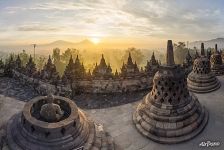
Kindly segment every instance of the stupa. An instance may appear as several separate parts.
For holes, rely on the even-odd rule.
[[[102,126],[93,122],[83,111],[78,108],[74,102],[67,98],[59,96],[40,96],[33,99],[26,103],[21,113],[14,115],[9,121],[7,127],[7,140],[10,150],[73,150],[84,149],[82,150],[102,149],[113,150],[114,148],[113,141],[109,134],[105,132]]]
[[[142,102],[138,105],[136,110],[133,115],[133,120],[136,127],[139,132],[146,137],[152,140],[157,142],[162,143],[172,144],[182,142],[191,139],[197,135],[203,130],[207,123],[208,119],[208,112],[199,102],[196,96],[188,91],[187,84],[184,71],[180,65],[175,65],[173,52],[173,48],[172,41],[168,40],[166,64],[161,66],[159,70],[155,75],[153,81],[153,87],[150,93],[149,93],[144,97]]]
[[[210,63],[209,59],[205,56],[204,45],[202,42],[201,47],[201,56],[198,58],[194,60],[193,69],[189,75],[188,76],[187,81],[189,90],[196,93],[206,93],[214,91],[220,88],[220,83],[214,74],[213,72],[212,74],[210,67]]]
[[[216,43],[215,48],[215,52],[211,55],[210,60],[211,66],[211,70],[216,76],[223,75],[224,73],[224,65],[222,61],[222,57],[220,52],[218,51],[218,47]]]

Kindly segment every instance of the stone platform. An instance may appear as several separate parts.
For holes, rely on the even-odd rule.
[[[183,143],[170,145],[164,144],[159,144],[148,139],[142,136],[136,129],[133,123],[132,118],[132,114],[136,109],[138,102],[131,103],[115,107],[104,109],[99,109],[85,110],[96,122],[101,123],[114,139],[116,145],[116,149],[121,150],[170,150],[168,149],[177,150],[190,150],[188,149],[199,150],[205,149],[212,150],[223,150],[224,148],[224,94],[224,86],[221,85],[221,88],[211,93],[201,94],[196,94],[201,104],[205,106],[209,112],[209,121],[206,127],[203,132],[193,139]],[[0,97],[1,99],[5,98],[5,105],[0,111],[1,116],[0,123],[1,124],[8,120],[11,116],[19,111],[23,108],[24,103],[15,98],[5,97]],[[202,142],[208,142],[206,141],[216,142],[220,142],[220,146],[208,147],[202,147],[198,145]],[[224,85],[224,76],[218,77],[222,85]],[[2,150],[8,150],[6,144]],[[0,134],[2,134],[4,130],[0,130]]]

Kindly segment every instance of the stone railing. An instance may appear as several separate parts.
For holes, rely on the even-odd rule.
[[[30,77],[29,77],[26,75],[15,70],[13,70],[13,77],[18,80],[19,80],[22,85],[30,86],[32,88],[36,91],[41,95],[48,95],[46,94],[50,91],[49,90],[54,93],[58,93],[60,95],[66,96],[70,97],[71,95],[71,89],[68,87],[61,85],[56,86],[48,83],[46,82],[41,81],[41,80]]]
[[[48,93],[49,89],[54,93],[58,93],[59,95],[66,96],[71,96],[72,90],[72,88],[74,92],[77,89],[81,91],[83,93],[114,93],[131,92],[145,90],[150,89],[152,85],[152,77],[148,76],[138,76],[133,78],[123,79],[110,79],[106,80],[102,79],[84,80],[77,81],[72,84],[73,85],[70,84],[66,85],[60,84],[56,86],[46,82],[44,82],[39,79],[29,77],[15,70],[13,70],[13,77],[21,82],[21,84],[29,86],[34,89],[40,94],[42,95],[46,95]]]

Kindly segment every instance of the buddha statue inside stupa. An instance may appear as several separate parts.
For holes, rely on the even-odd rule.
[[[60,120],[64,114],[63,110],[61,109],[59,105],[54,103],[54,96],[51,94],[50,94],[46,97],[47,103],[41,106],[40,114],[41,118],[48,122],[56,122]]]
[[[113,140],[109,133],[105,131],[102,125],[97,123],[93,121],[93,119],[80,109],[77,106],[72,100],[65,97],[50,94],[47,96],[41,96],[35,97],[27,102],[24,106],[22,111],[12,116],[12,118],[8,121],[7,128],[6,139],[7,149],[14,150],[82,150],[115,150]]]

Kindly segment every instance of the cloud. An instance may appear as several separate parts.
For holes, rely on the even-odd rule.
[[[47,32],[45,31],[50,32],[58,31],[62,30],[58,27],[53,27],[45,24],[33,23],[29,23],[31,24],[22,25],[18,27],[17,26],[17,31],[38,31],[43,32],[41,31]]]
[[[200,7],[194,7],[194,5],[198,5],[197,1],[193,1],[178,3],[178,1],[172,0],[166,1],[168,0],[160,0],[156,1],[154,0],[148,1],[144,1],[144,0],[139,3],[133,0],[131,3],[126,3],[122,10],[138,18],[143,18],[147,20],[149,25],[145,24],[146,28],[148,26],[158,27],[161,32],[153,32],[152,35],[159,37],[183,37],[194,38],[209,37],[209,31],[214,31],[218,25],[222,24],[223,20],[222,15],[223,10],[217,7],[209,7],[203,8],[203,2]],[[218,31],[223,33],[224,31]]]
[[[58,0],[45,1],[43,0],[33,0],[26,3],[23,2],[11,4],[0,10],[0,18],[2,23],[2,27],[7,27],[10,23],[13,27],[9,29],[13,29],[21,34],[24,32],[34,32],[39,35],[45,36],[47,34],[60,37],[61,35],[78,36],[92,36],[125,37],[138,37],[175,38],[190,39],[203,38],[211,38],[211,36],[215,36],[223,34],[224,32],[222,27],[224,20],[222,16],[223,12],[223,8],[217,4],[216,5],[208,0],[200,0],[196,1],[192,0],[185,1],[173,0],[140,0],[115,0],[111,1],[99,0],[68,0],[65,2]],[[24,36],[28,36],[25,33]]]

